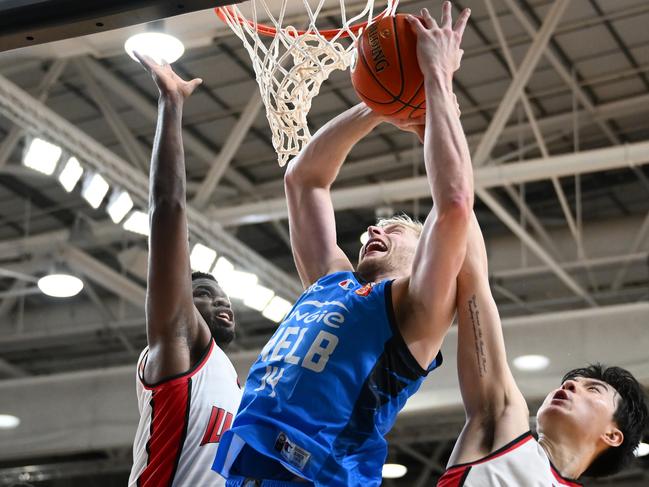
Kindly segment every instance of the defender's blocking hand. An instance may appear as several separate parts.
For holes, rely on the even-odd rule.
[[[202,79],[196,78],[189,81],[185,81],[176,74],[168,63],[158,64],[149,56],[134,52],[135,57],[139,60],[142,65],[152,77],[158,88],[161,96],[165,98],[170,97],[178,98],[179,100],[183,100],[189,97],[198,86],[202,83]]]

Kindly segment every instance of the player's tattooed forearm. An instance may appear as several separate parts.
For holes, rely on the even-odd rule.
[[[480,312],[478,306],[476,295],[474,293],[468,301],[468,309],[472,324],[472,327],[474,335],[474,346],[480,377],[486,376],[486,354],[480,319]]]

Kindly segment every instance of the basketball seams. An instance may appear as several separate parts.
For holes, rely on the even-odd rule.
[[[405,89],[406,82],[404,76],[403,62],[401,54],[399,47],[399,30],[396,23],[397,21],[395,16],[391,17],[392,21],[392,25],[394,36],[394,45],[399,62],[400,77],[401,85],[400,89],[399,94],[396,98],[400,98],[403,93]],[[405,28],[409,28],[408,26]]]
[[[402,14],[398,14],[376,23],[376,31],[370,36],[368,32],[361,40],[358,51],[358,57],[359,63],[352,74],[352,80],[357,93],[370,107],[387,116],[397,116],[404,119],[415,118],[425,113],[425,92],[420,102],[424,85],[423,76],[416,59],[412,57],[416,42],[416,36],[411,40],[406,31],[399,33],[400,29],[410,29]],[[385,77],[381,78],[370,60],[374,60],[374,50],[378,48],[382,50],[380,56],[386,57],[392,62],[390,70]],[[393,37],[386,46],[382,44],[381,32],[391,28]],[[406,67],[409,72],[416,70],[415,78],[406,78]],[[394,85],[398,83],[398,87],[394,92],[385,84],[389,82]],[[413,81],[418,82],[418,86],[411,89]],[[374,35],[378,44],[372,44],[374,40]],[[401,53],[401,48],[408,50]],[[404,100],[404,94],[409,98]]]

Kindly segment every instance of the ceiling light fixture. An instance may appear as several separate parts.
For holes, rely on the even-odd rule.
[[[219,257],[216,262],[213,269],[212,268],[212,273],[219,282],[224,281],[227,279],[228,274],[234,270],[234,266],[227,258],[223,257]]]
[[[97,209],[100,205],[109,190],[109,184],[100,174],[94,173],[87,178],[82,189],[82,197],[89,203],[92,208]]]
[[[56,168],[57,163],[60,157],[62,152],[61,148],[42,139],[38,138],[34,138],[31,142],[27,150],[23,159],[23,163],[25,166],[47,175],[52,175]]]
[[[59,181],[63,187],[67,192],[71,192],[74,188],[81,177],[83,173],[83,168],[75,157],[70,157],[58,177]]]
[[[274,296],[270,301],[267,306],[263,309],[262,314],[265,317],[277,323],[281,322],[286,315],[290,310],[292,306],[290,302],[278,296]]]
[[[132,212],[129,216],[124,222],[122,226],[125,230],[142,235],[147,236],[149,235],[149,221],[148,214],[137,210]]]
[[[196,243],[193,248],[190,255],[190,265],[192,270],[208,273],[217,256],[217,252],[210,248],[200,243]]]
[[[119,191],[121,192],[116,192],[112,195],[107,207],[107,211],[112,221],[116,224],[122,221],[129,211],[133,208],[134,204],[129,194],[125,191]]]
[[[259,278],[254,274],[249,272],[233,270],[227,273],[223,279],[218,279],[224,291],[230,298],[243,299],[248,295],[257,284]]]
[[[260,285],[256,285],[247,293],[243,300],[243,304],[255,310],[260,312],[264,310],[274,296],[274,291],[270,289]]]
[[[537,371],[542,370],[548,367],[550,360],[547,356],[535,354],[531,354],[529,355],[523,355],[516,357],[513,361],[514,366],[518,369],[522,371]]]
[[[75,276],[61,273],[54,273],[43,277],[38,280],[37,284],[40,290],[45,294],[52,297],[62,298],[76,296],[83,288],[83,284],[82,280]]]
[[[133,53],[136,51],[141,54],[146,55],[150,57],[159,64],[165,62],[171,64],[180,58],[184,52],[184,45],[180,40],[171,35],[159,32],[146,32],[134,35],[127,39],[124,45],[124,48],[130,57],[136,61],[139,62]]]
[[[0,429],[12,429],[17,427],[20,423],[20,419],[14,415],[6,414],[0,414]]]
[[[383,465],[382,472],[382,477],[390,479],[400,478],[406,475],[408,470],[406,466],[399,464],[395,464],[389,463]]]

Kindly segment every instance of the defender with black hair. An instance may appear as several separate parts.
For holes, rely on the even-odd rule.
[[[469,233],[466,258],[457,280],[458,338],[458,374],[466,415],[466,422],[450,457],[447,470],[438,482],[438,487],[507,487],[576,486],[581,475],[599,477],[614,474],[629,463],[647,425],[649,415],[643,389],[630,372],[618,367],[608,367],[598,364],[572,370],[564,376],[559,387],[548,394],[536,415],[538,439],[529,430],[529,413],[527,404],[515,381],[508,365],[499,315],[489,287],[486,250],[480,229],[474,216]]]

